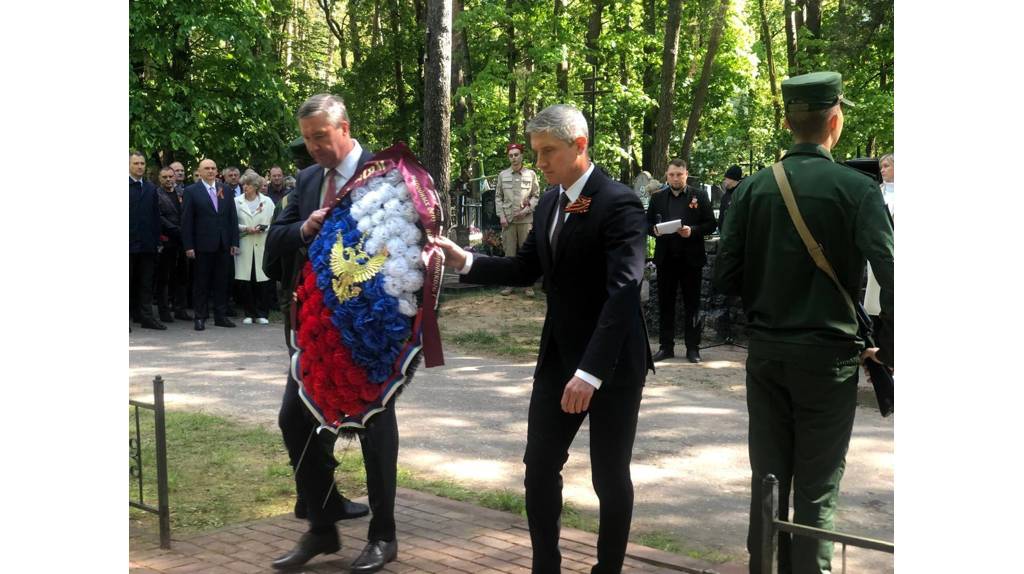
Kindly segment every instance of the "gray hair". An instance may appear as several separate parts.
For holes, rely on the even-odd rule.
[[[579,137],[588,137],[589,132],[587,122],[583,114],[576,108],[567,104],[556,104],[547,107],[531,119],[528,124],[526,130],[527,136],[536,133],[548,133],[565,142],[571,144]]]
[[[258,190],[261,188],[264,182],[264,178],[254,171],[248,168],[245,173],[240,177],[239,183],[244,186],[247,185],[252,185]]]
[[[890,153],[882,156],[879,160],[879,165],[881,165],[885,160],[889,160],[890,163],[894,165],[894,154]]]
[[[329,123],[335,127],[339,127],[342,121],[348,122],[349,118],[346,106],[341,97],[327,93],[313,95],[305,101],[300,107],[297,113],[298,118],[301,119],[320,114],[325,114]]]
[[[296,181],[296,179],[292,176],[286,176],[283,181],[284,185],[287,187],[295,187]]]

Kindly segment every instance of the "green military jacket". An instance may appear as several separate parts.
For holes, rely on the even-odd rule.
[[[748,321],[749,355],[784,360],[816,360],[833,361],[850,359],[865,347],[858,335],[857,320],[832,280],[814,264],[790,217],[770,167],[744,180],[737,188],[724,225],[713,276],[715,287],[728,294],[741,295]],[[880,283],[882,316],[893,320],[893,230],[877,183],[855,170],[836,163],[823,145],[795,144],[782,159],[796,202],[811,233],[823,249],[841,283],[855,299],[859,293],[867,259]]]

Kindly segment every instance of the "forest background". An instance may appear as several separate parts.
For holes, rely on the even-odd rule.
[[[293,113],[308,95],[328,91],[343,96],[349,105],[353,134],[368,149],[381,150],[396,140],[406,141],[417,155],[440,153],[444,158],[424,160],[445,194],[453,177],[492,175],[507,166],[505,144],[525,141],[524,126],[536,112],[553,103],[570,102],[584,111],[591,127],[592,158],[612,175],[628,183],[643,169],[660,179],[671,156],[689,159],[691,174],[706,182],[719,181],[728,165],[740,163],[745,173],[778,159],[790,143],[781,118],[780,82],[786,77],[827,68],[843,74],[847,97],[858,104],[847,115],[843,137],[833,152],[837,160],[876,156],[893,151],[894,80],[893,3],[889,0],[134,0],[129,7],[129,144],[149,156],[151,166],[181,161],[190,169],[203,157],[264,172],[273,164],[294,168],[287,144],[299,135]]]

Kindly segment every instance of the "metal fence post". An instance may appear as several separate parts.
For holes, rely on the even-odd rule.
[[[160,547],[166,549],[170,548],[170,533],[167,464],[165,408],[164,399],[164,382],[161,376],[157,375],[153,381],[155,417],[157,478],[158,488],[158,500],[160,540]]]
[[[761,503],[761,574],[775,574],[775,550],[777,546],[777,534],[774,522],[776,514],[778,480],[773,474],[769,474],[762,480]]]

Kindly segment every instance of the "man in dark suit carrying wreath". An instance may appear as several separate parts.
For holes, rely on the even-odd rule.
[[[529,409],[525,483],[527,511],[533,549],[533,573],[559,573],[561,556],[558,544],[562,503],[562,471],[569,448],[583,420],[590,415],[592,480],[600,502],[600,525],[595,573],[621,572],[630,527],[633,504],[633,490],[629,468],[646,371],[653,366],[640,304],[640,289],[645,257],[645,218],[641,202],[629,188],[608,178],[589,161],[587,121],[579,110],[567,105],[552,105],[533,117],[527,128],[538,167],[553,186],[545,192],[534,211],[532,231],[514,257],[473,256],[444,237],[434,240],[446,253],[446,265],[457,269],[467,282],[526,287],[542,277],[548,303]]]
[[[337,462],[333,454],[336,435],[328,431],[319,432],[319,424],[300,399],[297,380],[289,374],[279,416],[279,424],[295,475],[297,490],[296,517],[309,519],[310,527],[292,551],[272,563],[273,568],[286,569],[301,566],[317,555],[337,552],[342,548],[335,521],[365,516],[372,509],[366,546],[351,567],[352,572],[375,572],[397,557],[397,543],[394,513],[397,476],[398,429],[394,405],[380,412],[359,436],[366,470],[369,507],[348,500],[339,493],[333,475]],[[351,137],[347,108],[340,96],[320,94],[309,98],[298,110],[298,120],[305,146],[316,163],[302,170],[285,207],[269,228],[263,265],[266,273],[274,279],[283,272],[293,274],[306,263],[308,246],[318,234],[338,193],[373,155]],[[294,335],[288,337],[290,356],[295,354]]]

